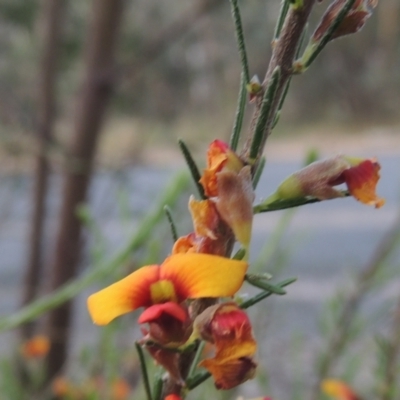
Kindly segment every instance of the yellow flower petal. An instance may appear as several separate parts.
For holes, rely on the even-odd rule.
[[[359,400],[359,398],[348,385],[341,381],[336,379],[324,379],[321,384],[321,389],[323,393],[329,396],[333,399],[338,400]]]
[[[94,323],[98,325],[106,325],[115,318],[121,315],[134,310],[140,307],[150,306],[152,304],[150,292],[150,288],[151,284],[159,280],[160,267],[156,265],[142,267],[125,278],[90,296],[87,302],[89,312]]]
[[[178,298],[184,299],[189,298],[212,297],[225,297],[234,295],[240,288],[243,282],[246,271],[248,267],[247,263],[243,261],[233,260],[223,257],[213,255],[194,253],[179,253],[171,256],[165,260],[160,269],[160,279],[171,280],[174,284]]]

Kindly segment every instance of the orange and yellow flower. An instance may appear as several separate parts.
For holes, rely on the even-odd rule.
[[[37,335],[23,343],[20,349],[22,354],[24,358],[29,359],[38,358],[42,358],[46,356],[50,348],[50,342],[47,336],[41,335]]]
[[[175,243],[172,252],[174,254],[191,252],[211,254],[223,256],[228,253],[230,243],[227,243],[226,237],[231,230],[221,218],[213,201],[207,199],[199,201],[192,196],[189,201],[189,209],[193,220],[194,232],[179,238]]]
[[[217,174],[223,171],[232,171],[238,173],[244,166],[243,162],[229,147],[226,143],[220,140],[214,140],[209,146],[207,154],[207,167],[203,172],[202,178],[200,180],[205,192],[208,197],[214,197],[218,196],[218,182]]]
[[[175,254],[169,257],[160,265],[145,266],[132,273],[127,277],[92,295],[88,299],[88,308],[94,324],[106,325],[116,317],[142,307],[148,308],[156,304],[160,304],[169,302],[180,303],[187,299],[207,297],[222,297],[231,296],[237,292],[241,286],[248,266],[245,262],[207,254],[188,253],[184,254]]]
[[[323,393],[329,396],[334,400],[361,400],[351,388],[345,383],[339,380],[333,379],[324,379],[321,384],[321,389]]]
[[[233,302],[229,302],[209,307],[201,314],[196,319],[194,323],[195,332],[205,340],[215,345],[215,357],[203,360],[200,365],[207,369],[213,376],[217,389],[230,389],[254,377],[255,371],[257,366],[253,358],[257,349],[257,345],[252,332],[252,328],[247,314]]]
[[[376,188],[379,178],[380,165],[376,159],[365,159],[343,156],[337,156],[324,160],[315,162],[291,175],[281,183],[275,193],[268,198],[267,202],[311,196],[323,200],[341,197],[343,196],[342,192],[333,187],[345,183],[351,195],[357,200],[365,204],[374,206],[379,209],[386,201],[376,195]]]
[[[250,167],[245,165],[238,155],[231,150],[227,144],[219,140],[215,140],[210,144],[207,155],[207,167],[204,171],[200,182],[204,189],[205,194],[214,202],[219,216],[232,230],[237,240],[242,244],[245,249],[248,249],[250,241],[253,216],[252,204],[255,196],[253,191],[251,173]]]

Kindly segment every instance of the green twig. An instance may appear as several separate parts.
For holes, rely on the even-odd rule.
[[[185,143],[180,139],[179,141],[178,139],[178,144],[187,164],[194,182],[198,190],[201,199],[206,199],[207,197],[204,192],[203,186],[200,183],[201,175],[197,166],[192,156]]]
[[[258,164],[252,180],[253,189],[256,189],[258,185],[259,181],[261,177],[266,163],[266,159],[264,155],[260,160]]]
[[[237,150],[244,118],[245,109],[247,97],[246,80],[244,73],[242,71],[241,76],[239,93],[238,97],[238,101],[234,123],[230,140],[230,148],[235,151]]]
[[[256,304],[261,301],[275,293],[268,291],[263,291],[254,296],[240,304],[240,308],[245,309],[246,309]],[[296,278],[290,278],[288,279],[283,281],[277,284],[276,287],[278,287],[282,288],[289,285],[293,283],[298,279]]]
[[[303,198],[297,198],[286,200],[280,200],[270,203],[262,203],[257,205],[252,208],[255,215],[261,213],[281,210],[291,208],[323,201],[314,197],[305,197]],[[342,196],[347,198],[351,194],[347,191],[341,191]]]
[[[250,79],[249,69],[246,49],[240,13],[237,0],[230,0],[231,6],[231,10],[235,26],[235,31],[240,58],[241,59],[242,71],[244,75],[245,84],[249,83]]]
[[[310,42],[306,49],[304,54],[299,61],[300,72],[304,71],[309,67],[319,54],[326,45],[331,39],[335,31],[343,21],[346,16],[353,6],[356,0],[347,0],[346,2],[329,27],[318,42],[314,43]],[[295,62],[296,65],[299,62]]]
[[[135,346],[139,357],[139,361],[142,374],[147,400],[153,400],[153,397],[152,397],[150,385],[148,373],[143,350],[141,346],[138,342],[135,342]]]
[[[171,204],[175,203],[184,189],[188,187],[188,179],[186,174],[179,174],[167,187],[165,191],[161,196],[159,203],[155,206],[154,210],[147,215],[141,222],[136,232],[124,247],[114,257],[91,270],[82,277],[66,284],[55,292],[35,301],[12,315],[0,318],[0,332],[11,329],[36,318],[42,314],[60,305],[76,296],[83,290],[92,284],[110,275],[122,265],[128,261],[134,251],[138,250],[151,236],[156,225],[161,221],[164,216],[163,207],[166,203]]]
[[[261,105],[259,116],[254,130],[254,134],[251,145],[249,157],[252,161],[256,160],[259,155],[260,147],[264,140],[266,124],[270,118],[271,108],[274,99],[279,85],[280,75],[280,68],[278,65],[273,72],[266,89],[263,98]]]
[[[169,206],[165,205],[164,208],[165,213],[169,222],[172,235],[174,243],[175,242],[176,242],[179,236],[178,235],[177,231],[176,226],[173,219],[171,209],[170,210]]]

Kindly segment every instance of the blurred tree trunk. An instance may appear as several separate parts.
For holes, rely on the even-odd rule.
[[[39,87],[38,92],[38,118],[37,135],[38,151],[35,168],[35,185],[32,197],[33,208],[32,213],[31,228],[28,246],[28,258],[25,271],[22,298],[22,306],[26,305],[36,298],[41,281],[43,258],[43,241],[45,218],[46,214],[45,207],[48,184],[49,163],[47,153],[49,144],[52,138],[56,111],[56,90],[57,58],[59,54],[63,17],[66,4],[65,0],[43,0],[40,21],[41,57],[38,74]],[[21,326],[21,335],[23,339],[28,339],[34,332],[35,326],[33,322]]]
[[[111,96],[115,81],[114,58],[114,52],[116,45],[117,34],[122,14],[123,0],[92,0],[92,12],[85,52],[85,73],[81,95],[79,99],[74,131],[67,168],[65,172],[59,226],[56,237],[55,250],[52,265],[51,288],[54,290],[75,276],[80,258],[81,222],[76,214],[77,206],[85,201],[97,142],[104,115]],[[47,378],[51,379],[58,373],[66,361],[72,317],[72,303],[69,302],[50,312],[47,327],[47,333],[51,341],[51,347],[47,360]]]

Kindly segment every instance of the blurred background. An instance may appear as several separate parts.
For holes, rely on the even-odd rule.
[[[27,304],[110,258],[125,244],[176,173],[185,167],[176,142],[180,138],[185,141],[202,169],[205,164],[205,150],[212,139],[229,140],[234,118],[241,69],[228,0],[129,0],[58,0],[0,0],[0,315],[5,318]],[[288,288],[288,296],[269,300],[265,313],[256,315],[256,330],[265,341],[260,350],[261,378],[242,389],[251,395],[273,394],[279,398],[305,399],[304,392],[312,389],[314,380],[332,373],[360,384],[376,375],[379,346],[372,345],[375,335],[390,336],[394,302],[400,291],[398,273],[400,256],[397,241],[399,235],[400,155],[400,3],[396,0],[382,0],[362,31],[330,43],[307,72],[294,78],[279,122],[266,148],[267,165],[257,193],[257,202],[271,193],[286,176],[301,167],[308,151],[313,150],[321,157],[342,153],[363,157],[379,157],[382,168],[378,194],[388,202],[379,212],[347,199],[313,205],[294,211],[270,213],[256,217],[252,257],[254,264],[278,277],[298,276],[298,282]],[[99,368],[104,355],[95,345],[101,332],[90,324],[83,294],[77,301],[19,328],[18,335],[7,331],[0,338],[1,357],[9,358],[18,342],[44,332],[52,341],[48,364],[51,378],[74,367],[88,345],[99,359],[84,361]],[[249,0],[240,2],[251,74],[263,78],[268,65],[275,22],[280,8],[280,1]],[[324,371],[320,364],[340,314],[340,307],[348,301],[344,289],[360,288],[355,336],[359,347],[343,353],[345,359]],[[130,253],[127,261],[107,281],[147,261],[158,262],[172,246],[166,218],[144,246]],[[194,187],[184,183],[173,205],[182,235],[191,229],[185,202]],[[309,26],[310,35],[327,6],[328,1],[316,4]],[[138,337],[128,329],[124,334],[125,344]],[[246,133],[253,107],[248,105],[244,127]],[[368,357],[372,370],[361,356],[370,352],[376,355]],[[19,394],[9,399],[29,398]]]

